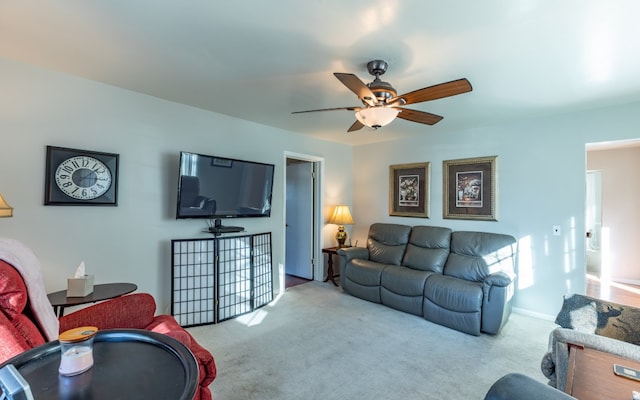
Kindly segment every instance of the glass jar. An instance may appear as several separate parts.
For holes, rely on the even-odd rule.
[[[94,362],[93,357],[93,343],[94,337],[99,328],[92,326],[83,326],[66,331],[60,334],[59,338],[61,353],[61,358],[59,370],[60,375],[71,376],[80,374],[88,370],[92,367]]]

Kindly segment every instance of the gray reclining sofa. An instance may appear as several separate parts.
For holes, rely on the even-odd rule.
[[[339,249],[342,288],[351,295],[423,317],[428,320],[472,335],[497,334],[506,322],[511,312],[511,302],[514,292],[515,238],[509,235],[480,232],[459,231],[453,232],[450,228],[427,226],[410,226],[395,224],[375,223],[370,226],[366,247],[355,247]]]

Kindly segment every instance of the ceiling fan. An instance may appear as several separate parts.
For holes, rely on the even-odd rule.
[[[371,82],[365,85],[355,74],[345,73],[334,73],[335,77],[339,80],[349,89],[356,94],[364,106],[352,107],[342,107],[292,112],[294,114],[312,112],[342,110],[355,111],[356,120],[347,131],[351,132],[359,130],[366,126],[376,129],[388,124],[398,117],[410,121],[429,125],[433,125],[444,118],[441,116],[417,110],[403,108],[402,106],[453,96],[471,91],[472,87],[469,81],[465,78],[460,79],[420,89],[398,96],[396,90],[387,82],[381,80],[380,76],[386,72],[389,63],[382,60],[372,60],[367,65],[367,70],[376,78]]]

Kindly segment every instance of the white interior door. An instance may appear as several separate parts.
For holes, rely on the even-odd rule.
[[[313,280],[313,190],[314,186],[313,177],[313,170],[314,166],[312,162],[288,159],[286,175],[286,261],[285,270],[287,274]]]

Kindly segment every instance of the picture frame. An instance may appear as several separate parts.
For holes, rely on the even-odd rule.
[[[52,146],[47,146],[46,151],[45,188],[44,205],[53,205],[117,206],[117,202],[119,171],[119,154]]]
[[[482,157],[443,161],[443,219],[461,219],[476,220],[497,221],[497,156]]]
[[[430,162],[423,162],[417,163],[390,165],[389,170],[389,216],[395,216],[425,218],[429,218],[429,198]]]

